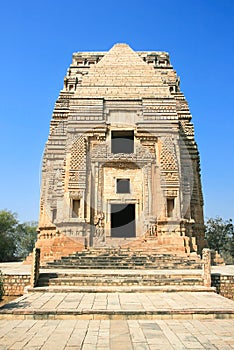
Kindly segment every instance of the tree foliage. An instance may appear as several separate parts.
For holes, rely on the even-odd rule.
[[[33,250],[37,236],[37,222],[33,221],[29,222],[25,222],[17,225],[17,240],[16,255],[21,258],[24,258]]]
[[[218,252],[222,256],[226,263],[234,264],[234,227],[231,219],[225,220],[219,217],[214,218],[207,219],[206,226],[206,238],[208,242],[210,248]]]
[[[37,222],[31,222],[19,223],[17,219],[17,215],[7,210],[1,210],[0,213],[0,262],[14,261],[25,258],[32,250],[37,236],[37,231],[36,233],[37,226]]]
[[[14,255],[16,248],[16,242],[15,238],[16,234],[16,229],[18,222],[16,216],[16,214],[6,210],[2,210],[1,212],[0,210],[0,261],[11,261],[14,256]]]

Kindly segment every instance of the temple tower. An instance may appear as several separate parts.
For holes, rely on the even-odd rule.
[[[180,88],[180,81],[170,62],[168,52],[134,52],[127,44],[116,44],[107,52],[79,52],[74,54],[53,112],[48,140],[44,152],[42,172],[40,214],[38,239],[36,246],[41,247],[43,256],[47,260],[88,247],[117,247],[121,246],[138,247],[148,239],[156,246],[166,247],[187,253],[194,252],[200,253],[204,245],[203,203],[200,176],[199,156],[194,137],[194,131],[188,104]]]

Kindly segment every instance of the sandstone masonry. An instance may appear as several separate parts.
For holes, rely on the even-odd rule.
[[[141,247],[143,241],[149,240],[149,246],[161,247],[189,254],[193,252],[200,253],[205,245],[204,234],[203,208],[199,156],[189,109],[186,99],[180,89],[180,80],[171,64],[168,52],[134,52],[127,44],[116,44],[109,52],[79,52],[73,54],[72,62],[64,79],[64,85],[56,102],[50,126],[50,131],[43,158],[39,231],[36,247],[41,248],[41,260],[51,260],[88,247],[116,247],[128,245],[132,249]]]

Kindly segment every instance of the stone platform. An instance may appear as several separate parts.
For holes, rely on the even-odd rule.
[[[15,319],[39,320],[48,319],[54,320],[58,319],[101,320],[105,319],[112,320],[145,319],[149,320],[154,319],[195,319],[234,318],[234,302],[230,300],[211,292],[191,292],[140,293],[136,292],[131,294],[125,292],[105,293],[84,293],[80,292],[74,293],[64,292],[62,293],[53,293],[49,292],[41,293],[36,292],[24,295],[16,300],[11,302],[0,309],[0,319],[6,319],[10,320]]]
[[[97,349],[101,350],[156,349],[234,349],[233,331],[234,323],[234,302],[214,293],[212,289],[202,290],[203,286],[159,286],[157,291],[147,291],[144,286],[128,286],[128,292],[121,290],[122,286],[112,286],[113,291],[98,290],[109,286],[96,286],[95,292],[81,289],[89,286],[51,286],[37,288],[19,298],[0,308],[0,349],[40,349],[44,350],[75,349],[89,350]],[[14,264],[1,264],[0,267],[4,273],[29,273],[29,267],[18,263]],[[135,269],[123,272],[130,277],[137,274],[161,275],[162,271],[144,271]],[[214,272],[224,273],[227,269],[231,274],[234,267],[215,267]],[[100,270],[87,271],[83,270],[79,274],[93,273],[99,279]],[[72,277],[73,272],[69,269],[59,270],[61,274]],[[58,269],[41,269],[41,273],[58,273]],[[112,271],[106,270],[105,273],[110,273],[114,276],[122,275],[116,269]],[[167,270],[162,274],[177,275],[178,271]],[[190,275],[197,275],[197,270],[189,270]],[[186,275],[189,271],[179,270],[180,275]],[[189,288],[190,291],[182,291],[180,287]],[[169,292],[168,288],[174,288],[174,291]],[[142,290],[131,290],[137,287]],[[195,290],[200,287],[200,291]],[[52,289],[57,288],[56,292]]]

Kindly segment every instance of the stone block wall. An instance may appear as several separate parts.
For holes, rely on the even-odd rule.
[[[212,286],[216,288],[217,293],[227,298],[234,300],[234,275],[226,275],[216,274],[212,274],[211,279],[212,277]]]
[[[3,275],[4,287],[4,294],[7,296],[20,296],[24,294],[24,289],[25,287],[30,285],[30,274],[19,274],[15,275],[9,274],[5,274]]]

